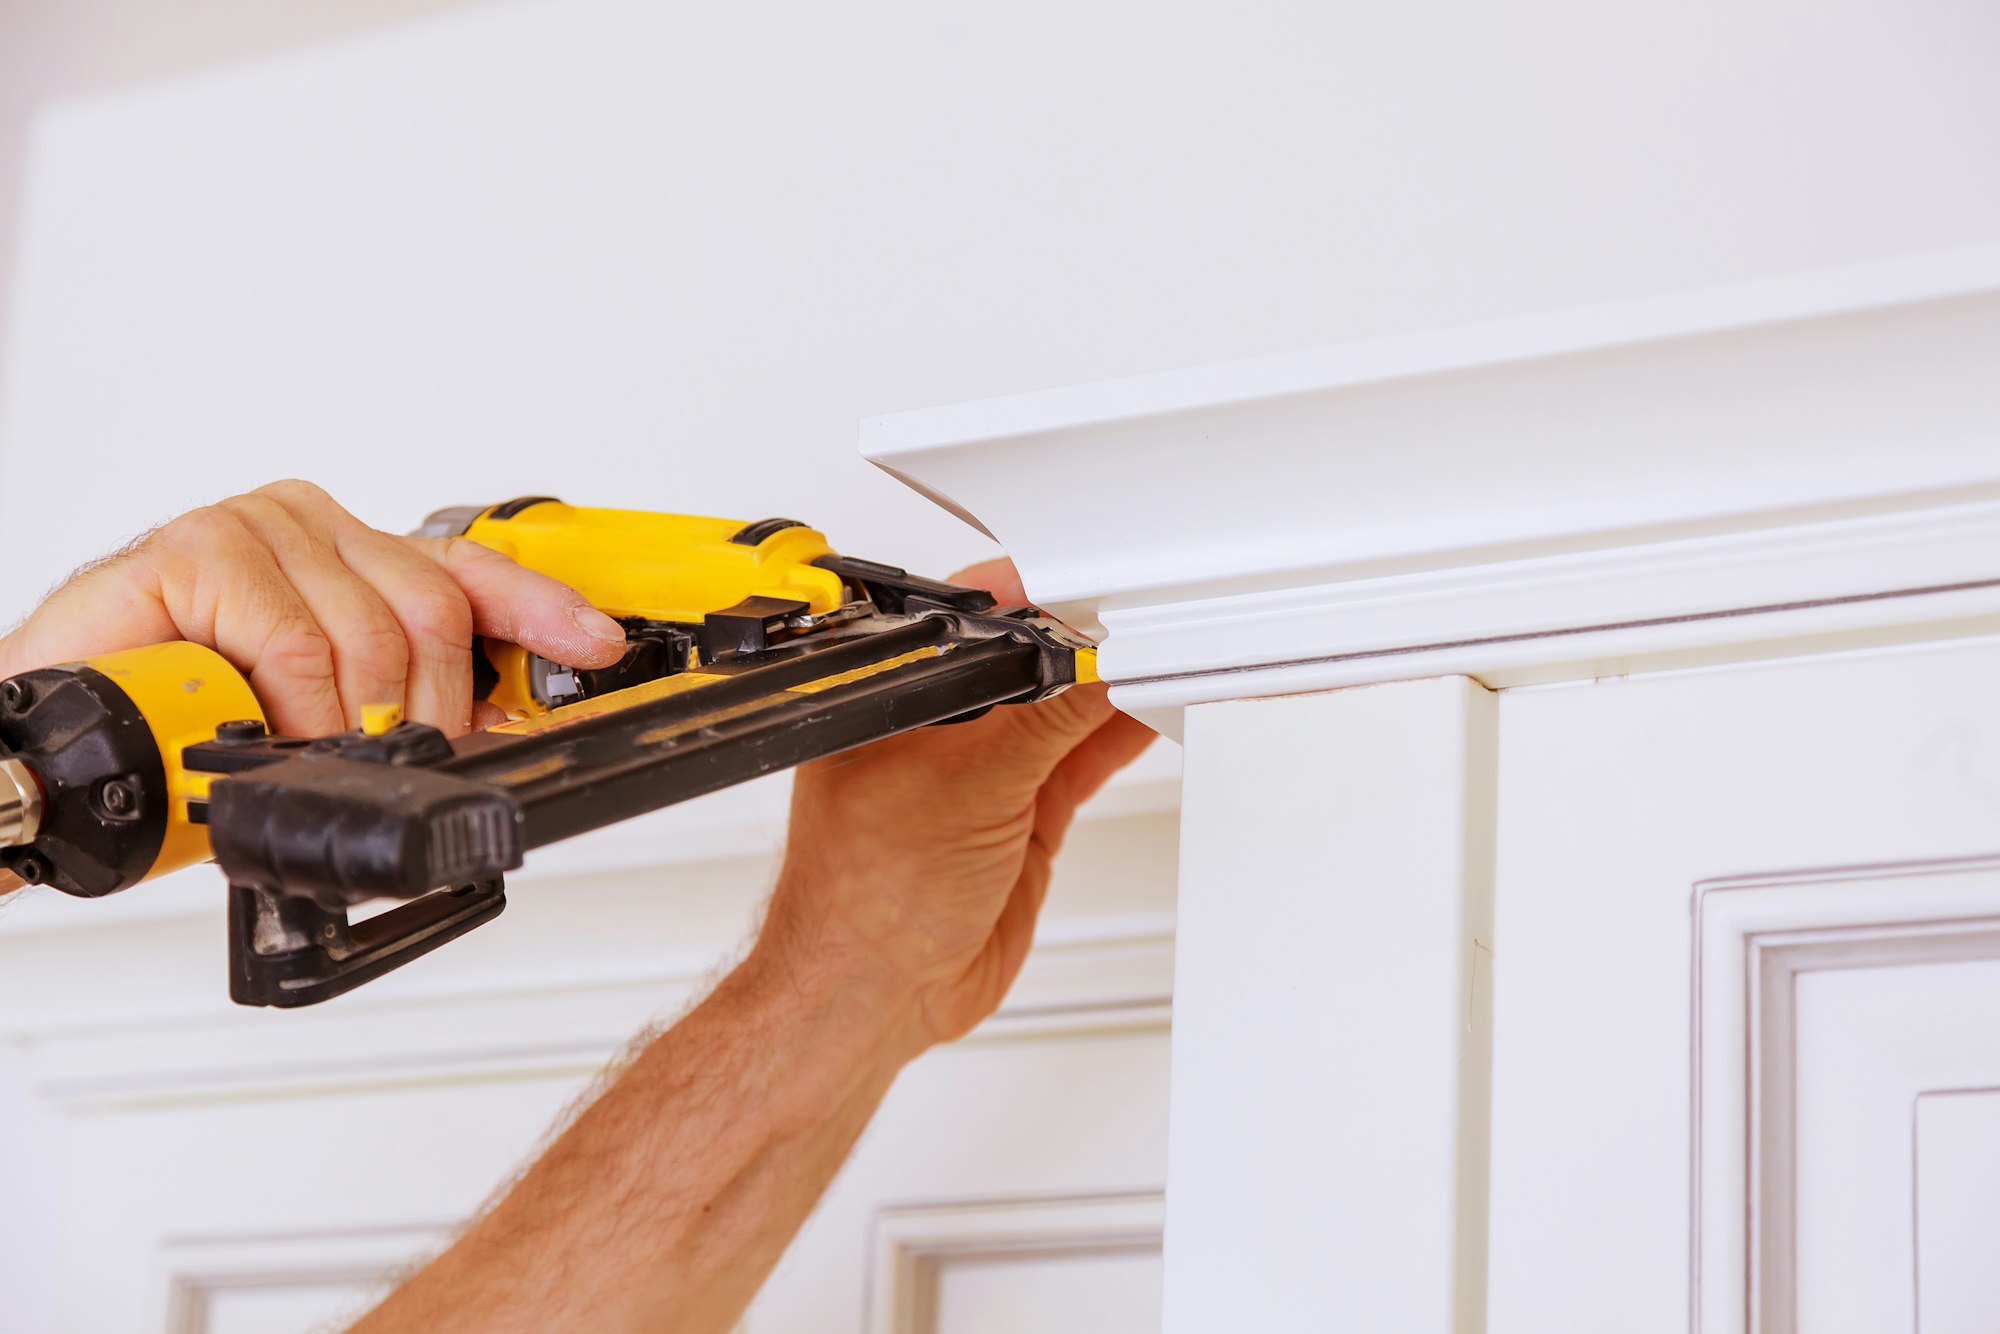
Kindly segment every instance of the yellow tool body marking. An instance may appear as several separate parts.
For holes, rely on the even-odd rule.
[[[585,719],[618,712],[628,707],[731,679],[727,676],[697,671],[687,671],[555,708],[537,716],[513,720],[495,725],[487,730],[502,735],[529,735],[558,728]]]
[[[636,745],[657,745],[717,724],[753,715],[769,707],[770,696],[716,710],[694,719],[665,725],[641,734],[634,740]]]
[[[691,670],[557,708],[538,716],[495,724],[489,731],[505,735],[530,735],[553,730],[584,719],[616,713],[631,707],[732,679],[729,675]],[[941,646],[928,646],[874,663],[790,687],[785,693],[811,695],[931,658],[941,657],[957,646],[954,642]],[[711,724],[757,711],[766,701],[752,701],[684,723],[671,724],[638,736],[638,744],[654,744]],[[526,781],[543,773],[522,771],[523,776],[507,775],[505,781]]]
[[[401,704],[368,704],[361,707],[361,729],[366,735],[373,736],[385,735],[405,721]]]
[[[942,646],[929,646],[861,667],[787,688],[785,694],[809,695],[868,678],[929,658],[941,657],[956,645],[949,644]],[[719,723],[754,714],[770,706],[770,698],[749,701],[688,720],[665,725],[642,734],[636,739],[639,744],[659,744]]]
[[[111,653],[84,661],[123,691],[144,717],[163,766],[168,799],[168,817],[160,850],[147,878],[203,861],[211,855],[206,829],[188,820],[188,801],[207,801],[213,775],[185,768],[182,751],[189,745],[212,740],[219,724],[236,720],[265,720],[264,712],[247,681],[232,665],[213,650],[187,642],[176,642]]]
[[[954,642],[939,646],[927,646],[872,664],[790,687],[788,693],[813,694],[869,678],[876,675],[929,658],[941,657],[957,646]]]
[[[571,758],[565,754],[559,754],[496,776],[494,781],[505,786],[516,786],[559,773],[571,767]]]

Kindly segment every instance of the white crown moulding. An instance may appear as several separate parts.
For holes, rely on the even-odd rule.
[[[1187,703],[1460,673],[1500,686],[1902,640],[2000,632],[2000,245],[1984,245],[1704,290],[871,418],[861,425],[862,454],[1005,545],[1040,603],[1103,638],[1101,668],[1121,705],[1172,731]]]

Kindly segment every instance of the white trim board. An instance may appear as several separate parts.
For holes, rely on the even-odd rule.
[[[1606,660],[1668,652],[1762,653],[1825,633],[1863,637],[1917,625],[1990,633],[2000,616],[2000,244],[870,420],[861,428],[864,454],[1005,543],[1038,601],[1106,637],[1100,666],[1129,709],[1163,711],[1204,700],[1460,672],[1493,684],[1595,676]]]
[[[300,1287],[352,1288],[356,1315],[377,1300],[396,1275],[419,1259],[442,1250],[451,1238],[457,1224],[428,1223],[360,1228],[332,1228],[293,1233],[165,1238],[153,1258],[158,1315],[148,1326],[172,1334],[207,1334],[215,1301],[234,1292],[261,1292]]]
[[[317,1008],[280,1014],[234,1009],[202,1016],[135,1013],[85,1026],[17,1029],[11,1040],[25,1055],[29,1087],[39,1100],[68,1111],[469,1080],[584,1076],[600,1068],[649,1024],[672,1019],[705,991],[714,974],[706,969],[619,977],[585,976],[532,988],[496,978],[489,986],[430,998],[371,1003],[365,993]],[[1006,1041],[1114,1031],[1163,1030],[1169,1022],[1173,972],[1172,923],[1138,918],[1098,932],[1040,941],[1000,1010],[966,1041]]]
[[[1988,244],[1655,296],[1088,383],[871,417],[862,423],[863,450],[870,458],[922,451],[948,441],[995,439],[1418,377],[1595,350],[1849,314],[2000,289],[2000,244]]]

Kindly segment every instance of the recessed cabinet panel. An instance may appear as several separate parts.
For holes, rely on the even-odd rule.
[[[1160,1327],[1161,1257],[1157,1249],[1096,1256],[1034,1256],[995,1261],[968,1261],[947,1265],[940,1274],[933,1328],[937,1334],[1118,1334],[1156,1334]]]
[[[2000,1310],[2000,1293],[1996,1293],[1996,1239],[2000,1239],[2000,1080],[1990,1087],[1929,1091],[1916,1099],[1915,1142],[1915,1218],[1917,1309],[1921,1334],[1977,1334],[1994,1329]]]
[[[1789,1147],[1778,1130],[1765,1155],[1795,1154],[1796,1242],[1796,1317],[1784,1322],[1782,1293],[1772,1293],[1770,1329],[1880,1333],[1954,1328],[1942,1309],[1920,1322],[1917,1282],[1925,1254],[1915,1232],[1926,1203],[1914,1169],[1924,1149],[1920,1108],[1930,1098],[1968,1084],[2000,1084],[2000,957],[1974,963],[1954,961],[1941,941],[1939,962],[1886,967],[1835,967],[1796,980],[1796,1140]],[[1965,1256],[1981,1211],[1945,1195],[1937,1176],[2000,1153],[2000,1141],[1979,1142],[1975,1127],[1936,1125],[1934,1112],[1931,1178],[1940,1195],[1931,1201],[1928,1249],[1941,1265],[1947,1255]],[[1982,1238],[1989,1258],[1982,1272],[1969,1272],[1962,1261],[1945,1281],[1959,1304],[1970,1300],[1984,1307],[1984,1322],[1955,1328],[1992,1330],[2000,1314],[2000,1266],[1991,1263],[2000,1232]],[[1759,1266],[1773,1286],[1786,1280],[1782,1259],[1772,1255]],[[1988,939],[2000,956],[2000,931],[1988,930]],[[1758,1238],[1767,1254],[1782,1238]]]
[[[367,1308],[372,1289],[359,1284],[349,1285],[292,1285],[235,1289],[217,1292],[206,1298],[198,1323],[189,1326],[187,1334],[282,1334],[340,1327],[340,1323]]]

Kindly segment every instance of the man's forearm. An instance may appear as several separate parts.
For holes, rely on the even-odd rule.
[[[762,947],[689,1016],[649,1045],[486,1217],[356,1327],[356,1334],[458,1330],[670,1330],[692,1334],[729,1331],[837,1169],[902,1066],[921,1046],[910,1000],[852,964],[785,959]]]

